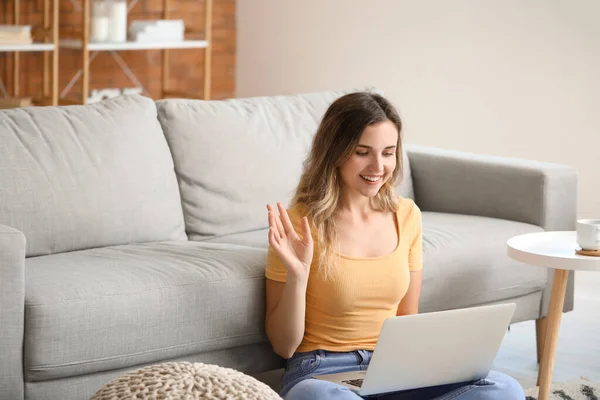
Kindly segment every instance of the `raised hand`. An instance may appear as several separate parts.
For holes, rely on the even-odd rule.
[[[267,205],[269,226],[269,242],[278,255],[281,259],[288,271],[288,279],[296,280],[302,282],[307,282],[312,261],[314,248],[313,241],[307,217],[303,217],[301,221],[302,228],[302,238],[295,231],[286,210],[281,203],[277,203],[280,216],[271,205]]]

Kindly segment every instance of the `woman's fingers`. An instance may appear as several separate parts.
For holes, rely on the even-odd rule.
[[[286,234],[290,237],[294,239],[298,238],[298,237],[295,231],[288,214],[286,210],[282,204],[278,202],[277,204],[283,225]]]
[[[273,216],[272,207],[269,205],[267,205],[268,214],[269,234],[269,236],[272,232],[278,236],[276,237],[279,237],[279,233],[278,235],[276,224]]]
[[[274,229],[278,240],[281,238],[285,237],[285,231],[281,221],[274,209],[270,204],[266,207],[269,211],[269,224],[272,229]]]
[[[270,245],[274,247],[277,251],[279,248],[279,239],[277,234],[276,236],[275,230],[271,227],[269,228],[268,237]]]
[[[279,217],[276,213],[272,213],[274,219],[280,236],[280,238],[282,238],[286,237],[286,233],[281,221]]]
[[[302,242],[307,245],[311,244],[313,241],[308,220],[306,216],[302,218],[302,233],[303,237],[302,238]]]

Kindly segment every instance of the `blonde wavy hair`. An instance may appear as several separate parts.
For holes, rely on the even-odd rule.
[[[313,139],[312,148],[303,165],[303,172],[290,205],[302,205],[317,235],[319,273],[328,279],[336,265],[336,257],[339,247],[337,243],[336,226],[334,217],[339,204],[342,187],[338,168],[353,155],[365,127],[390,120],[398,129],[398,137],[396,153],[396,167],[390,179],[384,183],[372,202],[378,210],[396,212],[398,204],[395,186],[400,183],[403,175],[401,130],[402,124],[397,111],[390,102],[378,94],[367,92],[357,92],[345,95],[333,102],[326,112]]]

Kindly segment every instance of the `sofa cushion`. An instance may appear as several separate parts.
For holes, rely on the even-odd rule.
[[[200,240],[215,236],[244,232],[268,227],[265,204],[279,202],[288,205],[302,172],[302,165],[310,148],[314,134],[327,108],[334,100],[351,91],[339,91],[287,96],[280,96],[214,101],[168,99],[157,101],[158,115],[172,152],[182,197],[187,232],[190,240]],[[404,152],[404,182],[397,188],[405,197],[413,197],[413,191],[408,158]]]
[[[27,257],[103,246],[136,242],[186,239],[180,198],[171,155],[157,118],[155,103],[151,99],[140,96],[125,96],[85,106],[35,107],[0,111],[0,223],[22,231],[27,239]]]
[[[119,368],[210,351],[264,342],[264,274],[266,250],[227,244],[182,241],[148,244],[134,244],[30,258],[26,260],[25,351],[24,368],[27,381],[46,380]]]
[[[548,277],[548,269],[527,265],[510,259],[506,253],[506,241],[513,236],[526,233],[542,231],[540,227],[523,223],[485,217],[433,212],[422,212],[423,226],[423,245],[424,259],[423,278],[420,308],[421,312],[444,310],[482,304],[523,295],[542,290],[546,284]]]
[[[261,229],[257,230],[214,237],[206,240],[206,242],[215,243],[225,243],[259,248],[268,249],[269,245],[268,240],[268,229]]]

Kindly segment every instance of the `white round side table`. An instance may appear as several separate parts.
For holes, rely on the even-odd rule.
[[[525,263],[554,269],[554,277],[551,295],[543,349],[538,376],[539,392],[538,400],[548,400],[551,383],[557,343],[569,270],[591,270],[600,271],[600,257],[592,256],[583,256],[576,253],[577,245],[575,231],[556,231],[554,232],[540,232],[521,235],[510,238],[507,242],[507,252],[509,257]]]

